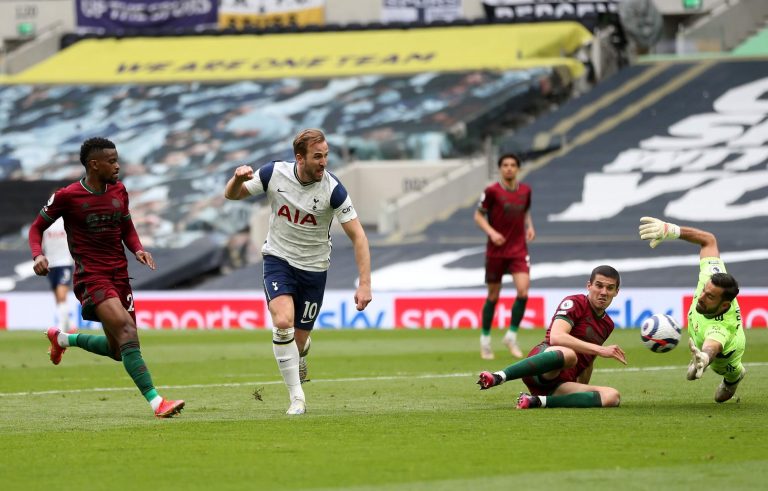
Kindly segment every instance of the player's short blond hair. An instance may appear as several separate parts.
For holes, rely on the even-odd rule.
[[[313,129],[305,129],[297,134],[293,142],[294,155],[300,155],[306,158],[307,151],[310,145],[326,141],[326,137],[322,131],[318,129]]]

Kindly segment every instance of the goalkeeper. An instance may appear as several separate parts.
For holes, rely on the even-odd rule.
[[[700,269],[698,283],[688,315],[689,346],[693,356],[687,371],[687,380],[700,379],[707,367],[711,366],[713,371],[724,378],[717,388],[714,397],[716,402],[721,403],[732,398],[746,371],[741,361],[745,350],[745,336],[739,307],[736,297],[739,291],[738,284],[734,277],[726,272],[725,264],[720,257],[716,239],[712,233],[694,228],[672,224],[650,217],[642,217],[640,221],[639,231],[641,239],[650,241],[650,245],[653,249],[664,240],[673,239],[680,239],[700,246]]]

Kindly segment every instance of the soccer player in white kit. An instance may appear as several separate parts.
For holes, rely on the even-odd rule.
[[[69,332],[71,328],[69,307],[67,301],[67,296],[71,288],[73,268],[73,260],[69,251],[63,218],[59,218],[44,232],[42,244],[43,254],[48,258],[49,272],[47,276],[56,301],[57,327],[62,332]]]
[[[255,172],[251,166],[244,165],[237,168],[225,187],[225,198],[237,200],[265,193],[271,210],[268,235],[262,249],[263,259],[263,284],[273,325],[273,351],[280,371],[289,392],[291,402],[286,414],[293,415],[305,414],[306,409],[305,397],[301,384],[306,378],[306,356],[310,347],[310,334],[322,304],[331,250],[330,227],[334,216],[338,219],[343,229],[352,242],[359,275],[359,283],[354,296],[357,310],[362,311],[371,302],[370,253],[367,238],[346,190],[339,180],[326,170],[328,159],[328,144],[322,131],[315,129],[305,129],[296,136],[293,143],[295,162],[275,161],[264,165]]]

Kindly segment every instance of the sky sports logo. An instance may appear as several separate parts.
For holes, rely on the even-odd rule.
[[[482,309],[485,301],[485,297],[409,297],[407,298],[396,298],[394,302],[394,310],[396,326],[403,328],[440,328],[444,329],[461,328],[478,328],[482,322]],[[540,297],[529,297],[521,327],[533,328],[545,325],[544,298]],[[515,297],[501,297],[496,305],[493,326],[509,326],[511,315],[511,310]]]
[[[262,299],[213,299],[142,299],[136,301],[136,320],[139,328],[158,329],[250,329],[265,328],[267,323],[266,314],[266,302]]]

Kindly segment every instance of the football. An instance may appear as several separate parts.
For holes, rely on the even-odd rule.
[[[641,339],[644,346],[654,352],[662,353],[667,352],[673,349],[678,345],[681,335],[681,328],[677,321],[668,315],[664,314],[655,314],[645,320],[641,326]]]

